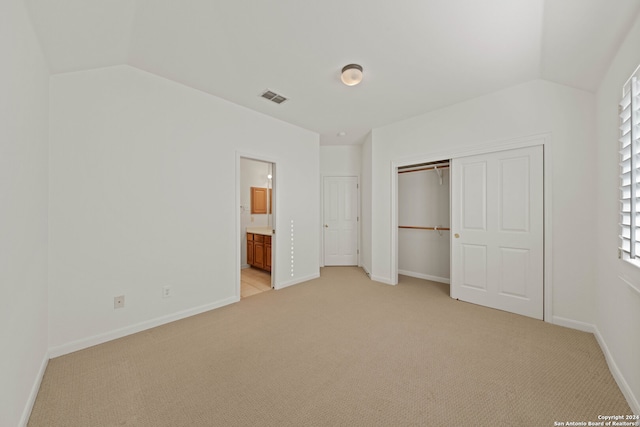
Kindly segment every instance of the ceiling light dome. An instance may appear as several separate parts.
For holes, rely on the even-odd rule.
[[[348,86],[353,86],[358,84],[362,81],[363,75],[363,69],[361,65],[355,64],[350,64],[343,67],[341,74],[341,79],[344,84]]]

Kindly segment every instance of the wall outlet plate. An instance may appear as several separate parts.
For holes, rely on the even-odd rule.
[[[164,286],[162,289],[162,294],[163,298],[167,298],[172,296],[172,291],[170,286]]]
[[[114,297],[114,309],[123,308],[124,308],[125,299],[124,295],[122,295],[120,296]]]

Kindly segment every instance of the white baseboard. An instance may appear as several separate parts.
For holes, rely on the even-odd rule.
[[[640,403],[637,396],[636,397],[620,371],[612,356],[604,339],[595,325],[594,327],[594,335],[604,354],[611,373],[620,389],[627,401],[631,409],[636,415],[640,415]]]
[[[398,270],[398,274],[412,277],[441,283],[450,284],[450,279],[448,278],[441,277],[435,276],[404,270]]]
[[[551,323],[557,325],[574,329],[579,330],[584,332],[595,333],[595,325],[575,320],[570,319],[557,316],[553,316]]]
[[[375,281],[390,285],[397,285],[391,279],[383,277],[370,274],[370,278]]]
[[[553,316],[552,323],[557,325],[579,330],[585,332],[593,333],[604,355],[611,373],[633,412],[640,415],[640,404],[618,367],[604,339],[595,325],[584,322],[578,321],[557,316]]]
[[[367,266],[362,265],[361,267],[364,271],[367,276],[370,277],[371,277],[371,273],[370,272],[366,267]]]
[[[240,301],[238,297],[235,296],[212,303],[160,317],[122,328],[75,341],[61,345],[49,348],[49,354],[51,358],[57,357],[113,340],[159,326],[168,323],[199,314],[224,306]]]
[[[315,279],[320,277],[320,273],[316,273],[314,274],[295,279],[290,281],[284,282],[278,283],[275,289],[281,289],[298,284],[304,282]]]
[[[24,409],[22,416],[20,420],[19,426],[26,427],[28,422],[38,393],[41,385],[42,380],[46,370],[50,356],[49,352],[45,352],[40,368],[36,377]]]

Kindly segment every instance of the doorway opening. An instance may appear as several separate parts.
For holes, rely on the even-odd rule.
[[[274,261],[273,257],[275,208],[274,198],[275,188],[275,164],[268,161],[245,157],[240,157],[240,173],[239,182],[240,204],[240,281],[239,298],[246,298],[273,289],[274,285],[273,274]]]
[[[398,274],[448,284],[450,283],[450,197],[449,160],[428,162],[399,167],[397,171],[398,197]]]

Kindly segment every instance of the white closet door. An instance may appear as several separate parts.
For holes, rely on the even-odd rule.
[[[543,318],[543,152],[542,145],[475,156],[454,159],[451,166],[452,182],[452,216],[451,239],[452,250],[451,273],[451,297],[466,301],[539,319]]]
[[[358,265],[357,245],[358,237],[358,203],[357,177],[325,177],[323,185],[324,201],[324,265],[331,266]]]

